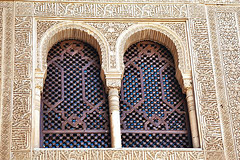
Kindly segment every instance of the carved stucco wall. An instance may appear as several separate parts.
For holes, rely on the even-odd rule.
[[[1,40],[2,44],[1,49],[1,83],[1,104],[0,111],[1,117],[0,119],[1,125],[0,129],[1,133],[1,139],[0,137],[1,143],[0,148],[1,154],[1,158],[5,156],[8,160],[10,156],[11,144],[11,137],[12,125],[13,117],[12,119],[13,105],[13,53],[14,55],[13,45],[9,45],[9,43],[13,43],[13,36],[14,30],[13,32],[14,24],[14,14],[13,12],[14,8],[13,3],[2,3],[0,4],[1,8],[1,22],[2,30],[1,35],[2,39]],[[5,86],[7,87],[2,87]]]
[[[162,0],[152,4],[155,0],[144,2],[144,0],[124,0],[132,3],[96,3],[89,1],[85,3],[39,2],[0,2],[0,29],[1,57],[0,66],[1,79],[0,131],[0,159],[34,159],[39,160],[46,159],[51,160],[60,159],[158,159],[240,159],[240,78],[240,4],[238,0],[214,0],[210,1],[198,0],[192,1],[188,0],[180,1]],[[52,27],[65,22],[78,22],[94,27],[107,41],[109,48],[109,53],[106,57],[107,71],[111,74],[117,73],[120,66],[118,57],[114,51],[118,37],[131,26],[143,23],[163,26],[171,30],[179,36],[183,45],[188,47],[185,50],[190,56],[192,74],[194,83],[195,97],[201,143],[201,148],[197,149],[102,149],[65,149],[60,150],[48,149],[37,149],[33,147],[34,136],[33,132],[34,128],[32,111],[35,106],[34,100],[36,81],[35,76],[38,60],[38,46],[43,35]],[[108,82],[112,85],[120,85],[113,82]],[[223,6],[214,4],[224,4]]]
[[[214,62],[215,73],[216,81],[218,104],[220,107],[220,115],[222,118],[223,133],[228,140],[225,140],[224,143],[229,148],[226,148],[226,152],[230,155],[240,158],[240,136],[239,132],[240,122],[240,71],[240,29],[239,31],[240,23],[240,7],[209,7],[208,9],[210,30],[212,47],[212,54]],[[229,137],[233,136],[232,141]]]

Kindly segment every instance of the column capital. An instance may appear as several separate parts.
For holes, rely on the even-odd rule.
[[[184,79],[183,82],[184,86],[183,91],[185,94],[188,90],[192,90],[193,88],[192,79]]]
[[[45,71],[43,71],[38,68],[36,69],[35,70],[35,88],[39,89],[41,92],[43,90],[43,86],[45,77]]]
[[[114,110],[120,111],[119,110],[119,90],[116,88],[109,88],[108,93],[109,104],[109,108],[110,112]]]
[[[111,78],[106,78],[106,86],[108,91],[111,89],[118,89],[116,90],[120,91],[121,85],[121,79]]]

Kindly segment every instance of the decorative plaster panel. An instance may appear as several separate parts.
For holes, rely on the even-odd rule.
[[[57,16],[66,17],[73,17],[96,18],[168,18],[172,17],[177,18],[187,18],[187,4],[150,4],[146,3],[146,4],[142,3],[138,4],[132,3],[134,4],[129,4],[101,3],[59,3],[48,2],[50,3],[38,2],[34,2],[34,15],[42,17],[42,16],[46,16],[59,17]]]
[[[49,159],[129,159],[167,159],[171,160],[180,159],[240,159],[240,146],[239,131],[240,121],[239,108],[240,104],[239,61],[240,46],[239,36],[240,12],[238,0],[213,0],[209,1],[201,0],[192,1],[188,0],[163,0],[151,4],[157,0],[152,0],[148,3],[144,0],[123,0],[132,3],[110,2],[98,3],[91,1],[85,2],[64,3],[60,2],[14,2],[15,8],[12,2],[0,2],[0,32],[1,54],[0,59],[1,87],[1,118],[0,159],[34,159],[38,160]],[[47,149],[34,149],[31,142],[32,138],[33,117],[32,110],[33,88],[35,80],[32,72],[36,68],[34,59],[39,60],[35,63],[40,64],[39,55],[32,51],[37,49],[41,39],[48,31],[56,26],[68,22],[80,23],[93,28],[107,42],[102,45],[109,49],[100,51],[107,53],[102,59],[106,73],[110,73],[118,80],[110,79],[106,82],[110,86],[119,87],[121,81],[116,77],[121,73],[120,56],[116,54],[116,42],[120,35],[130,27],[142,23],[158,25],[166,28],[176,33],[190,58],[185,65],[193,70],[193,76],[198,119],[202,146],[200,149],[95,149],[65,149],[61,150]],[[205,3],[212,4],[216,3],[237,4],[230,7],[206,7]],[[167,5],[161,2],[170,2]],[[204,11],[209,8],[209,13]],[[36,24],[36,28],[32,27]]]
[[[31,133],[32,123],[31,119],[32,113],[31,115],[31,110],[32,104],[31,106],[32,84],[32,17],[15,17],[15,46],[14,65],[14,69],[13,92],[13,104],[12,129],[12,144],[11,142],[12,159],[17,159],[25,157],[24,155],[30,158],[31,140]]]
[[[213,69],[210,48],[210,44],[209,40],[207,23],[206,19],[191,19],[191,40],[193,55],[192,54],[193,61],[194,71],[193,69],[195,87],[196,93],[196,103],[199,108],[198,108],[200,115],[200,121],[202,133],[203,143],[203,147],[207,154],[209,153],[206,151],[213,152],[219,151],[219,154],[224,154],[220,151],[223,150],[223,147],[221,130],[221,126],[219,117],[219,113],[216,96],[216,90],[214,80]]]
[[[119,55],[117,51],[116,50],[116,45],[117,40],[123,31],[125,31],[131,26],[134,24],[139,24],[136,22],[127,23],[125,22],[111,22],[107,21],[109,22],[90,22],[92,23],[84,22],[85,23],[80,22],[79,24],[86,24],[91,26],[98,30],[101,35],[103,35],[108,44],[109,47],[104,47],[110,49],[108,57],[105,57],[108,55],[103,55],[102,62],[102,67],[105,71],[107,73],[112,71],[113,72],[118,72],[122,73],[123,69],[118,67],[122,67],[122,60],[121,60],[123,55]],[[183,71],[184,74],[186,70],[191,70],[191,67],[188,53],[189,53],[187,45],[188,45],[186,29],[186,24],[183,22],[165,23],[167,22],[155,22],[154,25],[161,25],[165,26],[171,30],[176,32],[174,33],[181,37],[181,41],[183,44],[181,47],[177,42],[176,44],[178,48],[179,54],[179,65],[183,66],[184,67],[180,67]],[[77,23],[72,23],[67,20],[53,20],[55,21],[48,20],[44,20],[40,19],[42,20],[37,20],[37,43],[40,48],[40,43],[44,33],[52,27],[51,31],[52,30],[53,30],[59,26],[64,26],[63,22],[67,22],[66,21],[70,24],[75,24]],[[45,60],[46,59],[46,55],[45,55],[41,58],[42,53],[38,53],[37,63],[39,68]],[[146,28],[145,29],[152,29],[156,29],[151,26]],[[49,36],[49,32],[45,35]],[[169,36],[166,31],[164,33],[168,35]],[[175,41],[175,37],[170,37],[173,38]],[[48,42],[51,39],[47,39]],[[160,32],[164,30],[159,30]],[[143,26],[147,26],[146,24]],[[144,29],[143,27],[140,29]],[[161,26],[158,27],[161,28]],[[133,31],[136,32],[136,30]],[[183,55],[186,54],[186,56]]]
[[[1,47],[2,52],[1,53],[2,57],[1,76],[2,83],[1,94],[2,95],[1,100],[1,126],[0,151],[0,158],[4,160],[6,159],[10,159],[11,139],[11,127],[12,121],[11,117],[12,113],[12,97],[13,99],[12,93],[13,67],[12,69],[13,61],[13,29],[14,23],[13,19],[14,17],[13,12],[14,8],[13,7],[13,3],[10,2],[6,3],[6,2],[1,5],[5,8],[1,8],[2,18],[2,25],[3,29],[2,36],[2,42],[3,42]]]
[[[222,113],[222,124],[224,128],[224,140],[226,152],[228,159],[240,159],[240,128],[240,110],[239,105],[240,107],[240,78],[239,80],[240,74],[240,57],[239,53],[240,53],[239,27],[238,20],[237,16],[240,15],[240,8],[222,7],[209,7],[209,18],[211,30],[212,47],[215,63],[216,77],[218,89],[219,102],[221,107]]]
[[[150,149],[143,150],[141,149],[100,149],[78,150],[51,150],[42,149],[38,150],[34,150],[34,154],[33,159],[36,160],[42,160],[46,159],[51,160],[59,159],[64,160],[71,160],[69,159],[80,160],[84,159],[93,160],[135,160],[139,159],[150,160],[156,160],[160,159],[171,160],[202,160],[204,159],[203,152],[201,151],[163,151],[155,149],[150,150]]]
[[[109,60],[107,63],[109,67],[108,66],[108,71],[114,70],[116,73],[116,67],[119,71],[119,63],[116,63],[120,61],[119,60],[116,54],[115,50],[117,38],[121,35],[120,34],[130,26],[134,23],[129,23],[113,22],[109,22],[103,23],[105,22],[100,23],[96,23],[97,22],[93,23],[86,23],[94,27],[102,33],[106,39],[108,43],[110,50],[108,58]]]
[[[142,3],[155,3],[153,2],[162,3],[172,3],[183,4],[187,3],[200,4],[198,3],[205,4],[239,4],[239,1],[237,0],[100,0],[99,2],[105,3],[103,2],[113,3],[128,2],[137,3],[135,2]],[[79,0],[64,0],[66,2],[79,2]],[[80,0],[83,2],[95,2],[95,0]],[[60,2],[64,1],[62,0],[48,0],[51,1],[56,2],[56,1]],[[40,1],[38,0],[31,0],[34,1]]]

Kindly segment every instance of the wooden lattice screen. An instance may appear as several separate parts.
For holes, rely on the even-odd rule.
[[[151,41],[144,41],[131,45],[124,55],[125,70],[120,95],[120,100],[122,143],[122,147],[137,147],[180,148],[191,147],[191,138],[185,97],[182,93],[182,91],[175,77],[174,61],[172,55],[166,47]]]
[[[107,96],[104,91],[104,87],[100,75],[100,66],[99,57],[97,51],[88,44],[75,40],[65,40],[54,45],[48,53],[47,64],[47,75],[44,86],[41,103],[41,147],[48,148],[103,148],[111,146],[110,141],[109,125]]]

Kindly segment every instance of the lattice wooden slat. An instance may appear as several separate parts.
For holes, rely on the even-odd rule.
[[[105,94],[103,84],[100,77],[100,65],[98,53],[94,48],[87,44],[76,40],[65,40],[54,45],[49,52],[47,60],[48,64],[47,73],[43,91],[41,105],[42,103],[41,120],[42,121],[41,128],[41,146],[45,148],[101,148],[110,147],[110,143],[107,94]]]
[[[191,138],[189,126],[186,102],[185,97],[182,93],[181,89],[175,77],[174,61],[170,51],[165,47],[152,41],[144,41],[131,45],[124,56],[125,69],[120,96],[121,125],[122,131],[122,147],[157,147],[182,148],[191,147]]]

